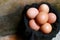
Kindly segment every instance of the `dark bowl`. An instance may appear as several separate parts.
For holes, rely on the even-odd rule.
[[[60,20],[59,15],[59,13],[56,8],[57,7],[55,7],[48,3],[44,2],[40,3],[34,3],[30,5],[26,5],[22,13],[22,19],[20,23],[20,32],[21,36],[25,39],[23,40],[50,40],[54,37],[56,37],[56,35],[59,31],[60,24],[59,26],[60,23],[59,18]],[[47,4],[49,7],[50,11],[48,12],[52,12],[56,14],[57,18],[56,22],[52,24],[51,24],[53,29],[51,33],[49,34],[44,34],[40,31],[35,31],[30,28],[29,27],[28,22],[29,20],[26,15],[26,12],[29,8],[34,7],[38,9],[38,7],[42,4]]]

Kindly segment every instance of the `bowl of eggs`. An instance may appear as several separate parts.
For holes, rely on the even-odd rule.
[[[49,36],[51,40],[52,37],[55,37],[59,30],[57,25],[58,23],[58,13],[55,7],[54,8],[51,4],[43,2],[44,3],[38,3],[40,4],[34,3],[30,5],[26,5],[24,10],[23,11],[23,17],[24,21],[23,19],[26,29],[25,31],[27,34],[27,32],[31,33],[30,32],[34,35],[30,35],[32,36],[36,35],[36,36],[40,37],[39,38],[43,36],[44,37],[49,38]]]

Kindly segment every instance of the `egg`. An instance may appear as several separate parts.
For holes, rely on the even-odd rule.
[[[36,18],[36,22],[40,25],[41,24],[45,24],[48,20],[48,14],[44,12],[40,12],[37,16]]]
[[[48,16],[48,23],[52,23],[56,22],[57,16],[53,13],[49,13]]]
[[[34,8],[30,8],[27,10],[27,14],[28,18],[32,19],[36,17],[37,16],[39,12],[38,9]]]
[[[42,4],[39,6],[39,10],[40,12],[44,12],[48,13],[49,11],[49,6],[46,4]]]
[[[29,24],[30,28],[36,31],[38,31],[40,28],[39,24],[38,26],[34,19],[31,19],[29,22]]]
[[[9,38],[5,40],[17,40],[17,39],[16,35],[10,35],[12,36],[8,37]]]
[[[51,24],[47,23],[46,23],[41,26],[41,30],[43,33],[48,34],[52,31],[52,27]]]

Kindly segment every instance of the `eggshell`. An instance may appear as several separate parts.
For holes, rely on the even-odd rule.
[[[57,16],[53,13],[49,13],[48,16],[48,23],[52,23],[56,22]]]
[[[34,8],[29,8],[27,11],[27,16],[32,19],[36,17],[37,16],[39,12],[38,9]]]
[[[4,39],[4,40],[17,40],[17,38],[16,35],[11,35],[11,36],[9,36],[8,38],[6,37],[8,39]],[[3,40],[3,39],[2,40]]]
[[[42,11],[48,13],[49,11],[49,6],[46,4],[41,4],[39,7],[39,11],[42,12]]]
[[[45,23],[45,24],[41,26],[41,31],[46,34],[48,34],[52,31],[52,27],[49,23]]]
[[[40,26],[36,24],[35,20],[33,19],[29,21],[29,24],[30,28],[36,31],[38,31],[40,28]]]
[[[45,24],[48,20],[48,14],[44,12],[40,12],[37,16],[36,18],[36,22],[40,25],[41,24]]]

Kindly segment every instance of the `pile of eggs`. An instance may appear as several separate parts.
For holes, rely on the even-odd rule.
[[[56,22],[57,17],[53,12],[49,12],[50,10],[49,11],[49,6],[46,4],[41,4],[38,9],[33,7],[29,8],[26,13],[26,14],[29,19],[29,27],[34,30],[36,31],[40,30],[44,33],[47,34],[51,32],[52,30],[52,25],[51,24]]]

